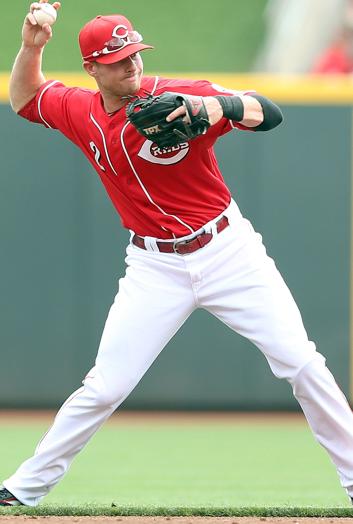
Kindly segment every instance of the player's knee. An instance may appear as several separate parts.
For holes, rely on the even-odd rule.
[[[311,362],[318,359],[319,360],[324,358],[316,350],[315,343],[308,341],[293,346],[289,349],[276,354],[275,357],[272,355],[267,357],[270,367],[273,373],[277,378],[286,380],[293,386],[296,378],[305,367]]]
[[[130,393],[136,384],[132,377],[118,377],[112,382],[105,380],[97,374],[94,378],[89,378],[85,380],[84,384],[93,404],[97,407],[117,407]]]
[[[133,389],[134,385],[131,381],[124,379],[115,384],[108,387],[106,387],[103,391],[99,391],[95,401],[101,406],[112,407],[120,405],[125,399]]]
[[[323,380],[325,381],[328,373],[329,375],[330,373],[326,366],[326,361],[323,355],[316,353],[315,357],[309,362],[301,368],[291,382],[293,388],[293,392],[296,397],[301,396],[303,392],[310,388],[315,382],[319,383]]]

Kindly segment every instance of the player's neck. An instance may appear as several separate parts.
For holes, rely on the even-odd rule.
[[[127,101],[126,97],[109,96],[109,95],[101,93],[102,104],[106,113],[108,114],[112,114],[114,113],[126,105]]]

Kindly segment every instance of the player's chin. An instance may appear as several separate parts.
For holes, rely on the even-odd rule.
[[[130,77],[124,80],[124,91],[125,91],[127,95],[134,95],[139,91],[141,84],[141,82],[140,77]]]

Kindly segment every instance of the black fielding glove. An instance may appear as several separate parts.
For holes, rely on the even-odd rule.
[[[188,96],[180,93],[170,92],[165,92],[158,96],[149,95],[147,98],[139,98],[129,104],[126,108],[127,118],[140,134],[155,143],[160,147],[167,147],[174,146],[193,139],[200,135],[204,134],[210,126],[207,112],[202,97],[196,96]],[[182,105],[186,107],[186,115],[180,116],[169,122],[165,119],[169,114]]]

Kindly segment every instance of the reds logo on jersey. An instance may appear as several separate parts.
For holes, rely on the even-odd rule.
[[[149,162],[156,164],[166,165],[170,165],[175,164],[185,158],[189,151],[189,143],[187,142],[174,146],[166,147],[161,148],[154,143],[150,140],[146,140],[143,144],[139,152],[138,151],[138,156]]]

